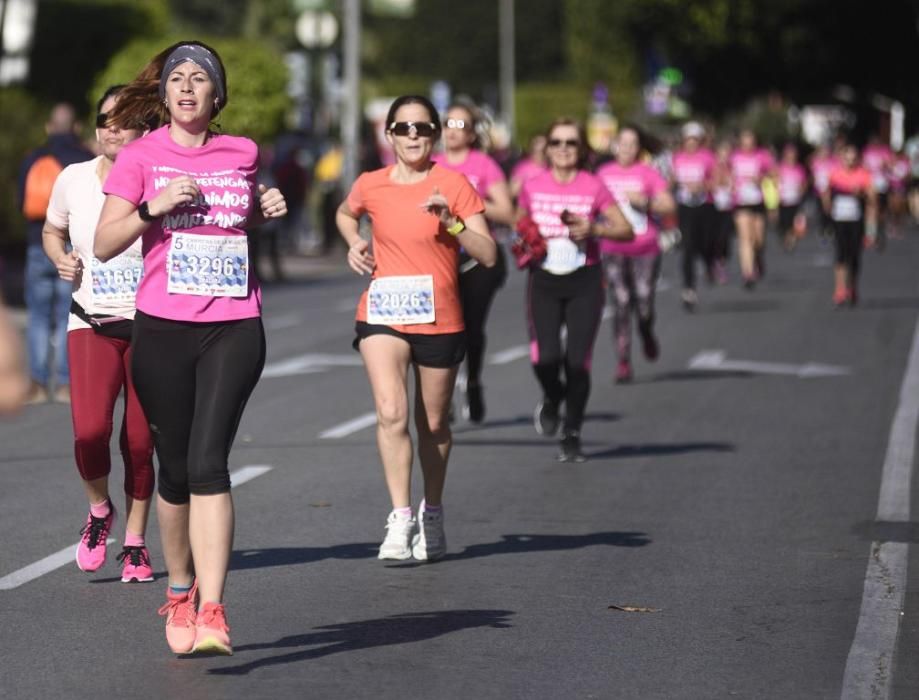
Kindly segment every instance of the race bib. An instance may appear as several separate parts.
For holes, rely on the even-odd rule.
[[[173,235],[167,259],[168,282],[167,291],[174,294],[226,297],[245,297],[248,293],[248,241],[246,236],[217,236],[194,234],[176,231]]]
[[[791,183],[784,183],[780,185],[779,190],[780,200],[783,205],[795,205],[799,203],[801,199],[801,195],[799,187],[795,184]]]
[[[91,263],[91,285],[90,294],[93,306],[132,305],[135,299],[138,286],[143,274],[143,258],[141,254],[133,251],[128,251],[104,263],[93,257]]]
[[[680,186],[677,191],[677,198],[680,203],[687,206],[700,206],[705,203],[706,196],[704,191],[700,191],[694,192],[685,187]]]
[[[731,192],[729,188],[718,188],[714,190],[713,196],[716,208],[721,211],[731,210],[732,206]]]
[[[392,276],[377,278],[371,282],[367,296],[367,322],[371,324],[392,325],[403,325],[433,323],[435,319],[433,275],[418,275],[416,276]]]
[[[852,195],[838,194],[833,197],[831,212],[831,216],[835,221],[846,222],[857,221],[861,219],[862,213],[862,208],[860,200]]]
[[[547,238],[547,254],[541,268],[553,274],[568,274],[585,265],[586,261],[586,252],[579,247],[575,242],[567,238]]]
[[[740,185],[738,192],[738,200],[741,205],[756,205],[762,203],[762,191],[759,185],[754,182],[745,182]]]

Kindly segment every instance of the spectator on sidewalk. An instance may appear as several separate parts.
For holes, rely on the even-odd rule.
[[[53,107],[45,127],[48,135],[46,143],[28,154],[21,164],[19,175],[19,207],[27,221],[27,250],[24,289],[28,317],[26,334],[31,384],[26,402],[31,404],[47,402],[51,397],[60,402],[69,402],[69,372],[66,344],[67,323],[71,298],[71,284],[60,279],[56,268],[44,254],[41,234],[52,187],[57,176],[66,166],[91,159],[93,155],[84,148],[78,136],[77,120],[73,105],[60,103]]]

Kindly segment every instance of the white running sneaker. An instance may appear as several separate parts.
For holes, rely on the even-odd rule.
[[[417,561],[432,561],[442,558],[446,552],[446,542],[444,530],[444,518],[443,507],[437,512],[426,511],[425,502],[422,501],[418,514],[419,531],[412,540],[412,554]]]
[[[389,515],[387,519],[385,538],[379,549],[378,560],[403,560],[411,558],[412,554],[411,544],[417,520],[412,516],[403,516],[394,510]]]

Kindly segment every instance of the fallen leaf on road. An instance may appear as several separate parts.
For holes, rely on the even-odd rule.
[[[609,605],[607,609],[625,612],[652,613],[660,612],[661,609],[652,607],[632,606]]]
[[[320,502],[310,503],[309,505],[312,507],[317,508],[321,508],[330,507],[333,505],[329,502],[321,501]]]

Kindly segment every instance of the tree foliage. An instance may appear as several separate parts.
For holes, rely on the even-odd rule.
[[[258,42],[241,39],[197,37],[175,37],[136,40],[114,55],[105,70],[97,76],[89,99],[97,99],[109,85],[127,82],[134,78],[154,55],[176,41],[193,38],[203,41],[217,49],[227,69],[228,107],[217,117],[222,130],[227,133],[247,136],[257,141],[264,141],[273,137],[282,130],[286,113],[290,105],[286,92],[287,70],[280,56]]]

